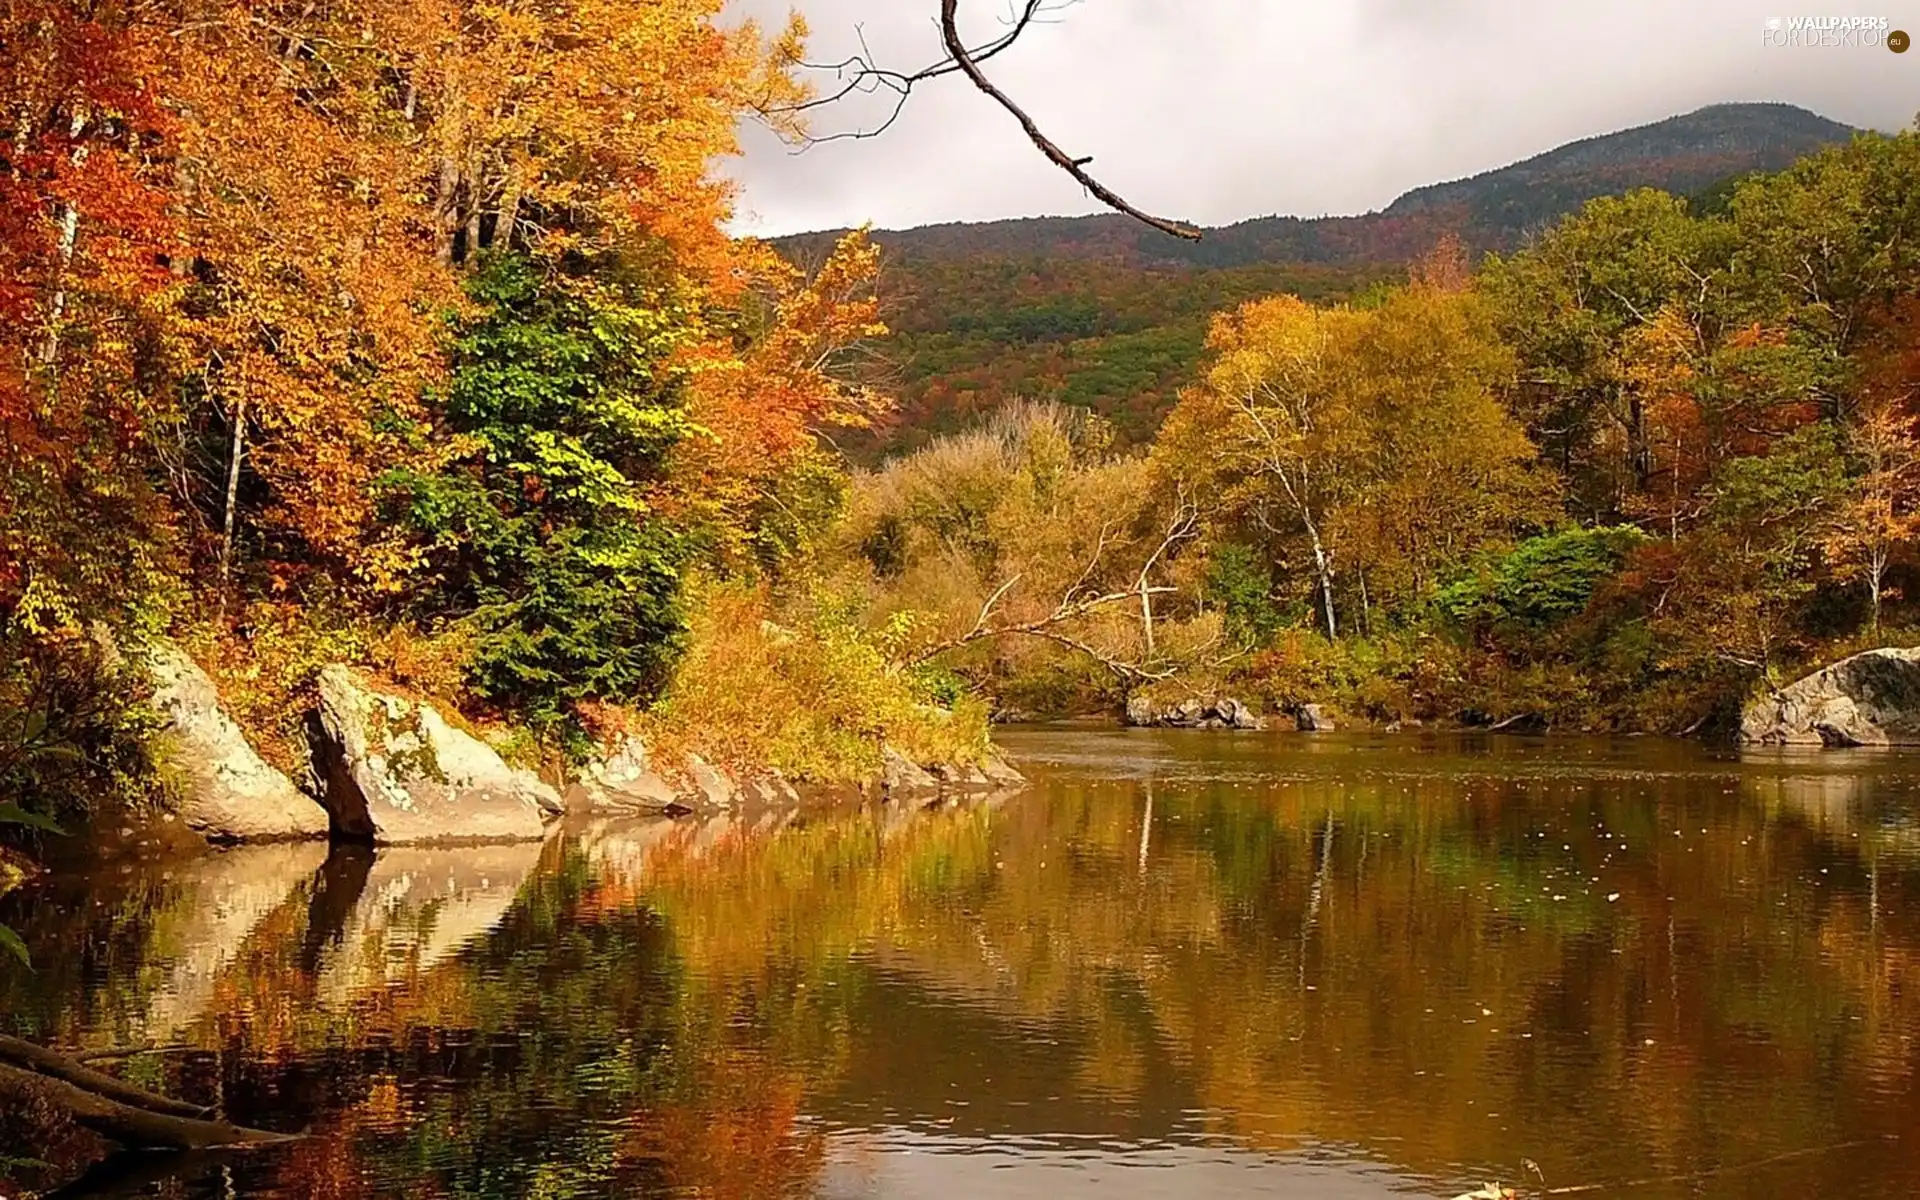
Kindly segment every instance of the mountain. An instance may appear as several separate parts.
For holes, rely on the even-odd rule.
[[[1757,171],[1776,171],[1823,146],[1848,140],[1857,130],[1790,104],[1720,104],[1640,127],[1576,141],[1512,165],[1464,179],[1415,189],[1396,199],[1382,214],[1390,218],[1448,209],[1466,212],[1469,226],[1510,241],[1530,228],[1576,209],[1589,198],[1652,186],[1676,194],[1695,194],[1734,176]]]
[[[1646,186],[1695,196],[1742,174],[1778,170],[1823,146],[1848,140],[1857,130],[1795,106],[1770,102],[1714,105],[1658,122],[1573,142],[1505,167],[1408,191],[1380,212],[1318,219],[1268,215],[1205,231],[1198,243],[1176,240],[1117,214],[941,224],[875,234],[888,262],[885,294],[901,407],[893,426],[851,449],[863,456],[911,446],[1016,396],[1057,399],[1093,408],[1112,418],[1123,441],[1149,437],[1201,355],[1208,314],[1243,299],[1283,290],[1322,300],[1336,299],[1389,275],[1451,232],[1475,249],[1508,249],[1594,197]],[[773,243],[796,262],[816,261],[844,230],[794,235]]]

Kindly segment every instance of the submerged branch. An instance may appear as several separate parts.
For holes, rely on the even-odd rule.
[[[66,1112],[75,1123],[128,1148],[193,1150],[219,1147],[268,1145],[296,1140],[301,1136],[248,1128],[215,1118],[213,1110],[149,1092],[54,1051],[13,1038],[0,1036],[0,1091],[33,1097],[54,1109]]]

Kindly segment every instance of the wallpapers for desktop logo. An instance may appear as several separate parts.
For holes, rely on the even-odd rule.
[[[1770,47],[1846,48],[1851,47],[1888,48],[1897,53],[1904,52],[1908,44],[1908,36],[1904,31],[1892,29],[1889,18],[1856,16],[1799,16],[1767,18],[1763,28],[1763,43]]]

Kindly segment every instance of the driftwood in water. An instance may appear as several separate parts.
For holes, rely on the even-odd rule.
[[[105,1098],[161,1114],[203,1120],[212,1117],[212,1109],[167,1098],[136,1087],[116,1077],[88,1067],[76,1060],[32,1043],[0,1035],[0,1064],[7,1064],[62,1081]]]
[[[212,1118],[212,1110],[151,1093],[38,1045],[0,1036],[0,1089],[33,1098],[52,1109],[67,1112],[75,1123],[125,1147],[141,1148],[194,1149],[265,1144],[295,1140],[295,1136],[247,1128]]]

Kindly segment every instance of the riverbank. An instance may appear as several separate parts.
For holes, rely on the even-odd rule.
[[[865,753],[797,760],[720,706],[701,704],[712,665],[698,650],[686,661],[676,705],[647,713],[598,707],[591,722],[566,740],[542,739],[527,727],[476,715],[363,668],[333,661],[310,671],[311,681],[263,704],[257,675],[243,711],[228,703],[224,688],[181,643],[153,637],[133,646],[102,640],[98,648],[115,680],[113,722],[142,732],[142,755],[126,794],[70,807],[80,818],[69,831],[98,853],[166,853],[194,845],[327,839],[393,845],[462,845],[541,841],[561,816],[718,813],[861,796],[928,797],[1016,788],[1023,779],[989,744],[984,721],[968,710],[918,705],[867,728]],[[740,678],[736,691],[760,700],[759,720],[789,737],[838,719],[832,697],[779,696],[783,665],[776,656]],[[868,697],[872,713],[905,706],[882,690]],[[232,671],[231,655],[209,658]],[[274,735],[288,727],[299,730],[297,739]]]

